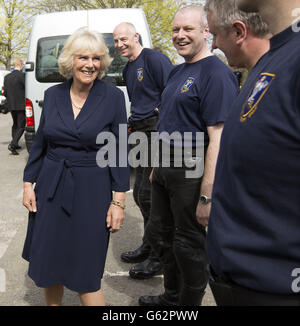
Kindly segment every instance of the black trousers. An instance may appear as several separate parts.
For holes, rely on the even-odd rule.
[[[147,162],[144,162],[143,166],[138,166],[135,170],[135,180],[133,188],[133,194],[134,200],[138,207],[139,207],[143,217],[144,225],[144,231],[148,224],[150,219],[151,201],[151,184],[149,178],[152,170],[151,157],[151,132],[156,130],[157,117],[151,117],[151,118],[141,121],[135,123],[131,123],[131,128],[132,132],[139,131],[137,132],[142,132],[146,135],[147,141],[145,144],[139,144],[147,154]],[[159,261],[155,253],[151,248],[151,246],[144,232],[143,241],[143,246],[147,247],[151,250],[150,255],[150,259],[152,260]]]
[[[151,167],[142,167],[138,166],[140,167],[135,168],[135,181],[133,189],[133,195],[135,202],[140,209],[143,217],[144,225],[144,230],[145,230],[150,218],[151,200],[151,185],[149,179],[152,169]],[[146,246],[150,246],[144,234],[143,239],[143,244]]]
[[[300,294],[293,294],[289,295],[275,294],[256,291],[242,287],[231,282],[225,281],[221,279],[211,270],[209,281],[209,284],[214,296],[216,302],[218,306],[300,306]]]
[[[18,146],[18,143],[24,132],[26,123],[25,111],[21,110],[17,110],[15,111],[11,111],[11,115],[13,120],[12,131],[12,140],[10,144],[13,148],[14,147]]]
[[[200,192],[201,178],[186,178],[186,168],[171,168],[160,167],[154,169],[152,184],[152,198],[151,217],[146,229],[146,235],[151,245],[156,252],[163,265],[164,275],[165,299],[176,302],[180,305],[194,306],[201,305],[202,298],[208,281],[208,272],[207,268],[208,262],[205,247],[206,232],[204,227],[197,222],[196,215],[196,209],[199,199]]]

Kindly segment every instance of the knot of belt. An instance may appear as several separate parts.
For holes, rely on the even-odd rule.
[[[57,172],[50,186],[48,194],[48,199],[53,200],[55,196],[58,186],[60,182],[64,182],[62,192],[62,201],[61,206],[64,211],[70,216],[72,212],[73,200],[75,188],[74,174],[73,167],[97,167],[96,160],[85,160],[87,159],[79,160],[71,160],[57,157],[54,153],[48,153],[47,158],[54,161],[58,163]],[[66,170],[64,180],[62,180],[62,175],[64,170]]]

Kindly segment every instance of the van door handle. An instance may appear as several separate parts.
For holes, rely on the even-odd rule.
[[[43,106],[43,102],[45,101],[41,100],[36,102],[38,103],[38,106],[42,108]]]

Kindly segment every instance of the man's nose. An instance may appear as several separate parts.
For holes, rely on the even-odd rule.
[[[184,38],[185,37],[185,33],[183,29],[181,29],[183,28],[179,29],[177,37],[180,39]]]

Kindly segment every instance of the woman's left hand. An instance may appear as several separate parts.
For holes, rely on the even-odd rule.
[[[123,222],[125,216],[124,209],[113,204],[111,204],[109,209],[107,213],[107,218],[106,220],[107,224],[107,228],[109,228],[111,233],[114,233],[120,230],[122,226]]]

